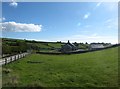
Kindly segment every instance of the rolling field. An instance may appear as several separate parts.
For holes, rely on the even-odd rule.
[[[3,66],[3,87],[11,86],[22,87],[38,87],[36,86],[43,87],[82,87],[86,88],[91,87],[117,87],[118,85],[118,47],[114,48],[112,48],[100,51],[86,53],[82,54],[62,55],[52,55],[34,54],[28,55],[28,56],[24,58],[9,64]]]
[[[56,48],[61,48],[61,45],[63,45],[63,43],[48,43],[48,45],[53,47]]]

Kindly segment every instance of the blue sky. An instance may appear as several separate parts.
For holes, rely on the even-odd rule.
[[[67,42],[65,41],[70,40],[72,42],[106,42],[117,43],[118,39],[118,8],[117,3],[103,2],[75,2],[77,3],[69,2],[57,2],[59,3],[51,2],[44,2],[46,3],[40,2],[11,2],[13,3],[8,2],[4,2],[2,5],[2,12],[3,28],[2,30],[3,32],[2,36],[5,37],[13,38],[28,39],[44,41],[62,41]]]

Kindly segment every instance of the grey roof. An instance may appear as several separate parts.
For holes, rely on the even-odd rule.
[[[70,43],[69,44],[70,46],[75,47],[76,47],[74,44]]]
[[[67,46],[71,48],[72,48],[70,44],[66,44],[63,46]]]
[[[75,48],[77,47],[73,44],[72,44],[68,41],[69,42],[64,45],[62,45],[61,50],[63,51],[67,51],[65,52],[70,51],[77,49]]]

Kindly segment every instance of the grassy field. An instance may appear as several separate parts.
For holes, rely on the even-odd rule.
[[[9,64],[5,66],[4,64],[3,69],[3,85],[4,87],[9,86],[23,87],[28,87],[32,86],[32,87],[36,86],[43,87],[85,87],[83,88],[92,87],[117,87],[118,85],[118,47],[114,48],[112,48],[105,50],[87,53],[82,54],[62,55],[50,55],[36,54],[32,54],[22,59]]]
[[[63,43],[49,43],[48,45],[53,47],[56,48],[61,48],[61,45],[63,45]]]

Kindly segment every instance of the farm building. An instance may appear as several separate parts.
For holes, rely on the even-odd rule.
[[[77,47],[73,44],[69,42],[69,39],[68,41],[64,46],[63,44],[60,50],[62,52],[67,53],[68,52],[77,50]]]
[[[91,43],[89,47],[90,50],[94,50],[104,48],[104,45],[101,43]]]

